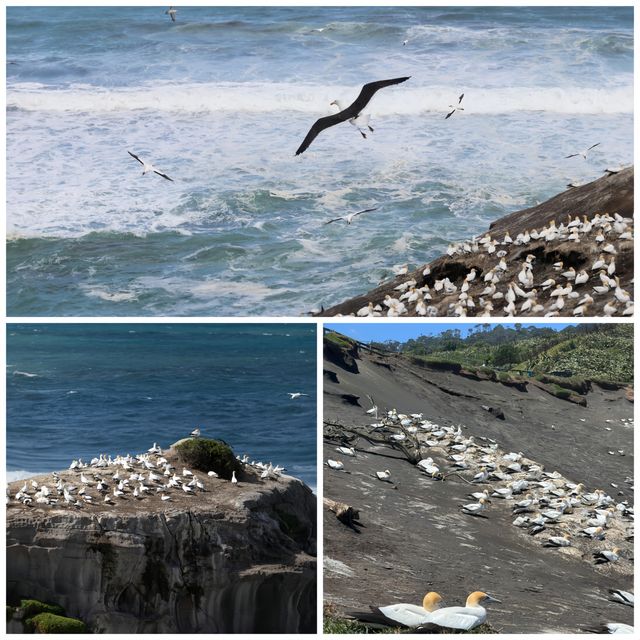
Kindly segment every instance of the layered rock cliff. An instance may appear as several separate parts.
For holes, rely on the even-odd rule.
[[[28,597],[61,605],[69,615],[83,620],[94,633],[278,633],[314,632],[316,628],[316,498],[308,487],[297,479],[286,476],[263,480],[256,473],[244,473],[238,485],[215,477],[199,478],[205,488],[194,494],[173,495],[170,500],[162,501],[158,492],[141,500],[128,494],[110,505],[103,502],[74,506],[60,499],[57,504],[22,503],[12,499],[7,508],[7,590],[9,603]],[[79,484],[80,471],[59,473],[62,482]],[[33,478],[39,485],[52,484],[51,475]],[[20,489],[24,480],[9,486],[12,498]],[[94,481],[97,475],[84,471]]]

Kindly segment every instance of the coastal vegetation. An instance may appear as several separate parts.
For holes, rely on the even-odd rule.
[[[178,443],[175,448],[182,462],[192,468],[204,472],[214,471],[222,478],[230,480],[234,471],[238,474],[241,470],[241,465],[235,457],[233,451],[229,445],[220,440],[204,438],[191,438]]]

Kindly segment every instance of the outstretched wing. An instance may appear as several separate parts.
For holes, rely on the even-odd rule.
[[[582,154],[576,153],[575,154],[571,154],[565,157],[565,159],[568,158],[575,157],[580,155]]]
[[[461,103],[464,96],[464,93],[460,95],[458,103],[459,104]]]
[[[373,207],[375,208],[370,208],[356,212],[357,213],[352,214],[352,218],[353,217],[360,215],[364,213],[373,211],[377,210],[377,207]]]
[[[445,116],[445,119],[447,119],[453,115],[453,114],[456,110],[455,108]]]
[[[128,150],[129,155],[133,157],[135,159],[140,163],[144,165],[144,162],[136,155],[129,151]]]
[[[154,169],[153,171],[158,175],[170,181],[173,181],[173,179],[172,179],[165,174],[159,171]]]
[[[338,217],[340,218],[335,218],[328,221],[323,224],[330,224],[334,222],[343,220],[344,218],[342,217]]]
[[[325,129],[340,123],[347,119],[347,117],[340,117],[345,111],[321,118],[316,121],[311,128],[300,146],[297,150],[295,155],[298,155],[304,152],[310,145],[315,138]]]
[[[342,112],[339,115],[345,114],[344,120],[358,115],[366,106],[377,91],[385,87],[404,82],[410,78],[410,76],[398,78],[378,81],[365,84],[360,93],[354,102]]]
[[[600,143],[597,143],[593,145],[588,148],[587,151],[588,151],[600,145]]]

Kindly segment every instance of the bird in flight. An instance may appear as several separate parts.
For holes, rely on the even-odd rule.
[[[177,10],[170,6],[168,10],[165,13],[165,14],[170,16],[172,21],[175,22],[176,20],[176,16]]]
[[[309,394],[299,392],[291,393],[293,392],[288,392],[288,395],[290,395],[291,399],[296,399],[302,396],[308,396]]]
[[[143,165],[143,171],[142,176],[149,172],[153,172],[162,177],[170,181],[173,181],[173,179],[161,172],[154,168],[152,164],[143,161],[136,155],[129,151],[128,152],[130,156],[131,156]]]
[[[373,208],[370,208],[353,213],[348,214],[344,216],[339,217],[329,220],[323,224],[330,224],[334,222],[344,220],[348,224],[352,224],[353,218],[364,213],[373,211],[377,210],[377,206]]]
[[[295,155],[299,155],[305,151],[319,134],[324,130],[339,123],[352,120],[355,122],[360,116],[362,111],[367,105],[375,93],[379,90],[385,87],[404,82],[411,77],[405,77],[378,81],[365,84],[362,88],[360,93],[353,103],[346,108],[335,114],[318,119],[311,128],[300,146],[297,150]]]
[[[588,152],[592,149],[600,145],[600,143],[597,143],[580,152],[571,154],[565,157],[565,159],[578,156],[581,156],[586,160]]]
[[[464,97],[464,93],[459,96],[459,97],[457,105],[449,105],[449,108],[453,109],[445,116],[445,119],[447,119],[453,115],[457,110],[464,110],[464,108],[460,106],[461,102]]]

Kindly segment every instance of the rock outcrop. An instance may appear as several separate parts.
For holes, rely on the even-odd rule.
[[[616,233],[605,232],[606,242],[598,241],[594,226],[594,233],[585,233],[578,243],[562,234],[552,240],[532,238],[524,244],[501,244],[497,247],[505,253],[505,267],[497,292],[506,293],[507,283],[514,282],[519,285],[518,275],[527,256],[533,256],[536,299],[546,306],[542,311],[521,309],[522,298],[518,302],[517,316],[542,316],[551,310],[551,288],[541,285],[550,278],[565,283],[553,266],[562,261],[564,269],[587,270],[590,280],[581,287],[574,286],[580,297],[568,297],[560,315],[571,315],[585,294],[593,294],[593,285],[601,285],[598,272],[590,269],[607,244],[614,244],[614,254],[606,254],[606,262],[615,254],[615,276],[619,279],[619,287],[633,292],[634,244],[633,239],[618,238]],[[431,292],[426,315],[449,316],[461,315],[458,302],[461,288],[471,270],[475,270],[476,277],[468,283],[467,297],[476,301],[475,306],[463,305],[464,314],[471,316],[481,315],[484,311],[480,300],[483,296],[493,304],[492,316],[506,315],[503,309],[503,298],[495,300],[483,292],[488,284],[483,280],[486,274],[495,270],[498,263],[497,253],[488,253],[482,248],[442,256],[404,275],[398,276],[363,295],[357,296],[324,310],[318,316],[356,315],[370,304],[380,306],[380,312],[374,315],[387,315],[389,307],[385,302],[386,297],[397,300],[404,291],[429,287]],[[630,167],[612,175],[607,175],[583,186],[570,189],[534,207],[511,213],[493,222],[485,235],[501,241],[507,233],[514,239],[526,231],[541,230],[551,224],[564,224],[578,215],[590,220],[597,214],[619,214],[633,229],[634,168]],[[614,300],[612,287],[611,295],[596,295],[583,312],[584,316],[622,315],[625,307]],[[452,293],[434,291],[435,283],[447,279],[457,287]],[[410,304],[398,315],[423,316]],[[619,307],[614,311],[605,311],[605,306],[612,301]],[[474,244],[469,240],[461,246]]]
[[[9,603],[28,597],[61,605],[69,615],[83,620],[94,633],[291,633],[316,631],[316,498],[309,488],[297,479],[286,476],[264,480],[254,473],[246,473],[238,485],[212,476],[201,479],[205,490],[161,501],[158,494],[139,500],[129,495],[112,505],[102,503],[80,507],[67,506],[62,499],[55,505],[32,504],[28,506],[11,501],[7,508],[7,591]],[[59,474],[63,481],[79,484],[80,471],[67,471]],[[10,493],[13,497],[25,481],[11,484]],[[40,485],[51,482],[51,475],[34,478]]]

